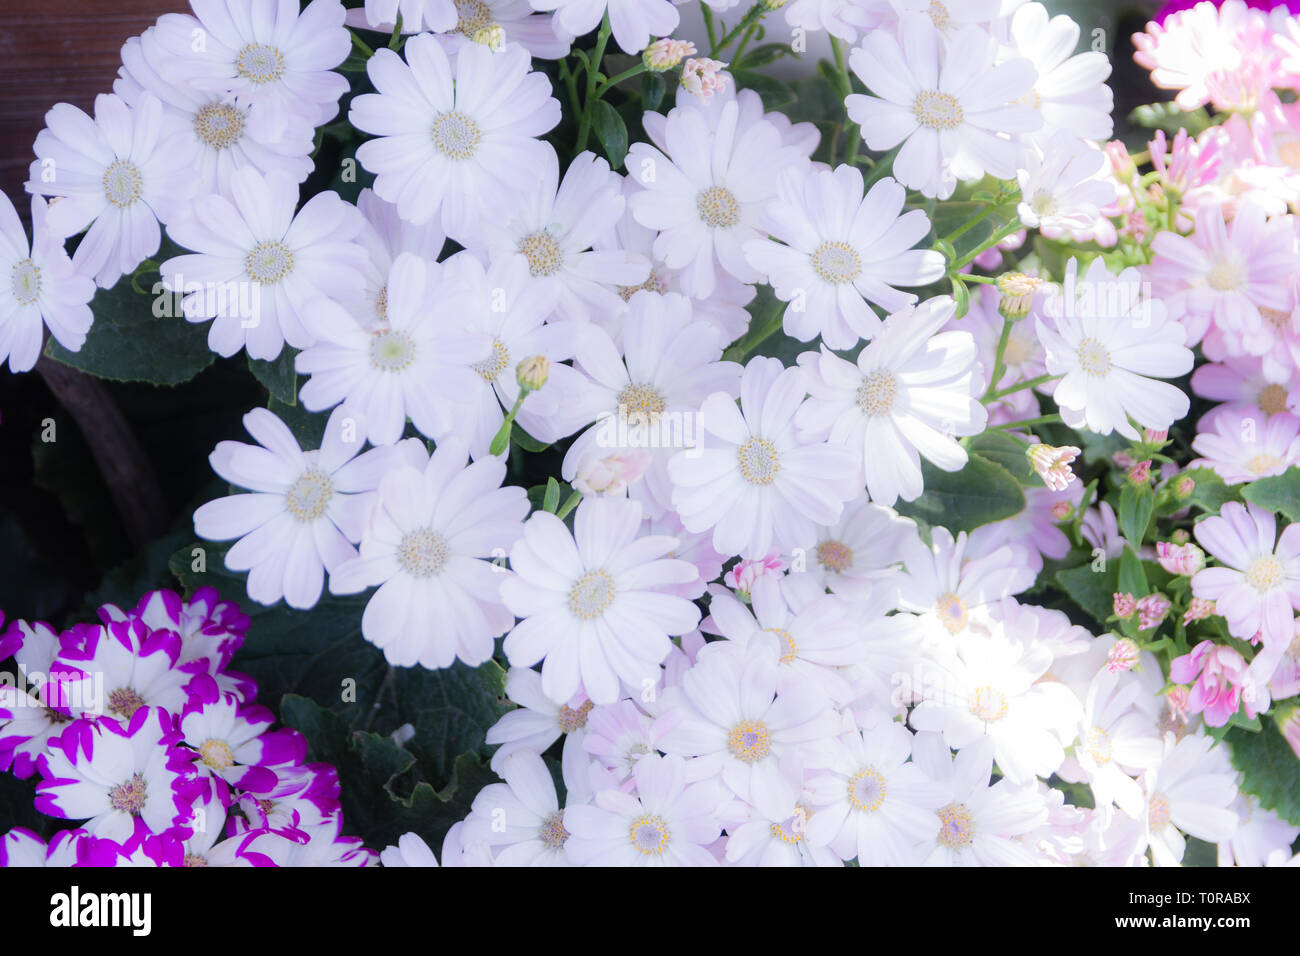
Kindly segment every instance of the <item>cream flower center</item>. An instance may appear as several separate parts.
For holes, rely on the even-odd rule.
[[[965,804],[953,802],[938,810],[937,814],[940,820],[940,827],[937,837],[938,843],[951,849],[961,849],[970,845],[975,835],[972,815]]]
[[[1004,718],[1008,710],[1008,703],[1004,694],[991,686],[986,685],[976,688],[970,695],[968,701],[968,708],[971,714],[984,723],[994,723]]]
[[[738,760],[748,763],[756,762],[768,756],[771,750],[771,739],[769,730],[764,722],[755,720],[742,720],[729,730],[727,740],[728,750]]]
[[[955,130],[964,123],[964,112],[958,100],[950,94],[934,90],[920,92],[915,99],[912,108],[913,116],[921,126],[936,130]]]
[[[629,841],[636,850],[646,856],[656,856],[662,854],[667,848],[671,840],[671,834],[666,822],[658,815],[646,814],[635,819],[629,827]]]
[[[935,610],[940,622],[950,633],[955,634],[964,629],[968,621],[968,610],[963,600],[954,593],[950,592],[943,595],[937,600]]]
[[[879,369],[866,374],[856,392],[856,402],[861,411],[868,417],[878,417],[888,415],[893,409],[898,396],[899,386],[896,376],[887,370]]]
[[[931,0],[927,9],[927,12],[935,28],[941,32],[947,29],[951,22],[951,17],[946,5],[938,0]]]
[[[1245,580],[1248,585],[1260,593],[1266,593],[1278,587],[1284,579],[1284,570],[1280,561],[1273,555],[1264,555],[1253,561],[1245,571]]]
[[[710,228],[729,228],[735,226],[740,220],[740,204],[732,192],[725,187],[713,186],[698,192],[696,203],[699,217]]]
[[[1079,343],[1076,352],[1080,368],[1087,374],[1096,377],[1101,377],[1107,375],[1113,367],[1109,351],[1096,339],[1089,337],[1084,337]]]
[[[786,844],[791,845],[800,843],[804,838],[807,822],[811,814],[807,807],[801,805],[797,805],[795,812],[784,821],[770,823],[769,833],[772,837]]]
[[[12,293],[16,301],[22,305],[30,305],[38,300],[41,289],[41,278],[40,269],[30,257],[14,263],[11,275]]]
[[[882,805],[887,795],[887,779],[873,767],[865,767],[849,778],[847,785],[847,798],[852,807],[863,812],[876,812]]]
[[[233,766],[235,762],[232,748],[225,740],[211,738],[206,740],[200,745],[199,750],[202,762],[209,767],[216,770],[225,769]]]
[[[400,540],[397,551],[398,566],[415,578],[428,578],[440,573],[445,566],[450,555],[450,549],[445,539],[439,534],[425,527],[406,533]]]
[[[258,242],[247,255],[245,261],[246,272],[253,280],[261,284],[268,285],[277,283],[294,269],[294,257],[292,251],[282,242],[271,240]]]
[[[559,849],[564,846],[570,834],[564,826],[562,811],[557,810],[546,817],[539,829],[538,837],[544,845],[551,849]]]
[[[134,816],[140,816],[146,803],[147,795],[146,782],[141,774],[136,773],[128,780],[110,789],[108,793],[108,802],[114,810]]]
[[[773,482],[780,469],[780,456],[775,444],[764,438],[753,436],[738,448],[738,461],[741,474],[750,484],[767,486]]]
[[[651,384],[630,384],[621,390],[617,397],[617,406],[622,419],[630,425],[653,425],[667,408],[667,402],[660,392]]]
[[[143,191],[143,177],[138,167],[125,160],[116,160],[106,168],[103,176],[102,183],[106,197],[110,203],[121,208],[131,207],[141,196]]]
[[[333,481],[329,475],[317,468],[309,468],[298,477],[290,488],[286,496],[287,507],[292,516],[300,522],[307,523],[314,521],[323,516],[334,493]]]
[[[839,573],[844,571],[852,566],[854,557],[853,551],[841,541],[830,539],[819,543],[816,549],[815,554],[818,561],[827,571]]]
[[[414,340],[407,332],[399,330],[385,330],[374,335],[371,342],[369,356],[372,367],[381,371],[394,372],[405,370],[411,366],[414,360],[416,350]]]
[[[531,275],[537,277],[553,275],[560,271],[564,261],[564,254],[557,240],[547,230],[541,230],[525,236],[519,240],[518,249],[527,259]]]
[[[474,155],[482,137],[481,131],[477,123],[470,117],[457,111],[441,112],[435,116],[431,130],[431,135],[435,148],[447,158],[458,161],[470,159]]]
[[[786,665],[793,664],[798,658],[798,646],[788,631],[780,628],[767,628],[765,632],[776,635],[781,644],[783,653],[778,662]]]
[[[1257,404],[1261,411],[1268,415],[1273,415],[1287,410],[1288,393],[1286,388],[1280,384],[1272,383],[1265,386],[1260,392],[1257,400]]]
[[[258,43],[252,43],[244,46],[237,55],[235,65],[238,74],[256,85],[262,85],[280,79],[285,71],[285,59],[283,53],[274,46]]]
[[[197,137],[214,150],[222,150],[230,147],[238,141],[242,135],[245,121],[242,113],[231,104],[213,102],[203,106],[194,114],[193,124]]]
[[[509,365],[510,355],[508,348],[500,339],[494,338],[492,344],[492,354],[487,358],[471,366],[472,370],[489,383],[495,382],[498,377]]]
[[[1169,823],[1170,817],[1170,809],[1167,798],[1162,794],[1157,792],[1150,797],[1148,805],[1148,824],[1150,829],[1154,831],[1161,829]]]
[[[615,582],[612,576],[603,570],[594,570],[586,573],[575,582],[568,595],[568,607],[573,615],[583,621],[589,621],[600,617],[615,599]]]
[[[1245,464],[1246,470],[1257,477],[1276,470],[1282,467],[1284,463],[1283,459],[1269,452],[1262,452],[1250,458]]]
[[[619,287],[619,295],[625,301],[629,301],[638,291],[649,291],[659,294],[665,293],[668,287],[666,279],[659,275],[652,269],[646,281],[638,285]]]
[[[1085,743],[1085,749],[1094,762],[1101,766],[1107,763],[1112,759],[1113,744],[1109,735],[1103,728],[1094,725],[1088,733]]]
[[[1265,324],[1269,326],[1279,333],[1285,332],[1291,328],[1293,313],[1287,310],[1281,310],[1264,307],[1259,307],[1259,312]]]
[[[1232,259],[1224,259],[1215,263],[1206,275],[1206,282],[1213,289],[1220,291],[1229,291],[1237,289],[1243,285],[1247,275],[1245,264],[1238,260]]]
[[[834,284],[852,283],[861,273],[861,261],[855,249],[847,243],[836,241],[825,241],[810,256],[810,264],[814,272],[827,283]]]
[[[458,16],[458,22],[455,28],[456,32],[472,39],[477,32],[493,25],[494,21],[491,8],[480,0],[454,0]]]
[[[107,708],[110,712],[115,713],[124,720],[129,720],[139,708],[145,706],[145,702],[141,695],[134,689],[129,687],[115,689],[109,693]]]

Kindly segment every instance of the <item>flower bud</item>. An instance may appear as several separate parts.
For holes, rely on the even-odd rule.
[[[1049,488],[1055,491],[1064,491],[1076,477],[1070,468],[1070,463],[1082,452],[1079,448],[1072,446],[1055,447],[1044,443],[1037,443],[1025,452],[1034,470]]]
[[[1138,645],[1129,638],[1119,638],[1107,654],[1106,670],[1111,673],[1117,673],[1131,671],[1138,663],[1140,652]]]
[[[722,91],[725,87],[728,76],[721,71],[729,64],[708,58],[692,59],[686,61],[681,74],[681,85],[701,100],[708,101],[714,93]]]
[[[1206,618],[1216,613],[1214,602],[1210,600],[1201,598],[1193,598],[1189,603],[1188,608],[1183,617],[1183,625]]]
[[[550,364],[548,359],[542,354],[523,359],[517,366],[517,381],[520,387],[528,391],[535,391],[543,387],[548,380]]]
[[[1162,568],[1171,574],[1190,577],[1205,567],[1205,554],[1197,545],[1189,543],[1177,545],[1166,542],[1156,542],[1157,561]]]
[[[1134,596],[1130,593],[1125,593],[1115,592],[1113,595],[1113,611],[1116,617],[1123,619],[1130,617],[1136,611],[1136,602]]]
[[[476,30],[472,36],[473,42],[484,45],[495,53],[504,47],[506,40],[504,29],[498,24],[492,23]]]
[[[598,458],[586,458],[579,466],[572,485],[585,496],[622,494],[628,487],[640,480],[651,461],[650,452],[639,449]]]
[[[1195,480],[1187,476],[1178,478],[1174,485],[1175,492],[1180,499],[1184,499],[1190,496],[1194,491],[1196,486]]]
[[[697,51],[695,46],[691,41],[678,40],[666,37],[654,41],[644,50],[642,58],[645,65],[651,72],[663,72],[677,68],[685,57],[694,55]]]
[[[1144,597],[1137,601],[1136,607],[1139,617],[1139,630],[1147,630],[1157,627],[1168,612],[1171,606],[1170,600],[1162,594],[1156,593]]]
[[[1003,317],[1010,319],[1023,318],[1028,312],[1042,280],[1035,276],[1017,272],[1001,274],[996,281],[996,286],[1000,294],[999,311]]]
[[[1152,461],[1148,459],[1132,465],[1128,472],[1128,479],[1132,484],[1141,486],[1150,484]]]

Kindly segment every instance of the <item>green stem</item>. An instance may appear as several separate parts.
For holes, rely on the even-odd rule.
[[[852,93],[852,83],[844,52],[844,44],[841,39],[831,36],[831,43],[839,85],[839,93],[842,101],[847,99]],[[859,127],[850,121],[845,130],[848,141],[845,158],[845,164],[855,164],[861,142],[861,135]]]
[[[597,88],[600,77],[600,65],[603,59],[605,49],[611,34],[610,16],[606,10],[597,38],[596,45],[591,57],[587,78],[587,88],[582,110],[574,152],[575,156],[582,153],[585,149],[590,130],[593,108],[598,99]]]
[[[1048,374],[1043,374],[1016,384],[1004,389],[986,393],[985,400],[994,400],[1019,391],[1041,385],[1060,377]]]
[[[355,32],[349,30],[354,47],[367,58],[374,56],[374,51],[363,41],[359,37]]]
[[[752,323],[750,329],[742,339],[728,349],[724,358],[731,361],[742,361],[759,345],[782,327],[784,314],[787,306],[786,302],[778,302],[777,307],[772,314],[768,315],[756,329]]]
[[[559,76],[565,82],[569,98],[572,115],[580,115],[581,109],[575,75],[566,59],[560,59],[558,63]]]
[[[996,284],[996,277],[978,275],[966,273],[957,273],[956,278],[968,283],[991,284]]]
[[[1052,424],[1061,423],[1061,417],[1057,414],[1051,414],[1033,418],[1001,424],[988,426],[990,429],[1005,430],[1021,429],[1030,426],[1042,424]]]
[[[959,269],[967,265],[984,252],[1012,234],[1024,228],[1017,218],[1009,222],[999,229],[991,236],[974,249],[970,251],[953,264],[951,268]]]
[[[901,143],[874,162],[869,171],[864,177],[864,189],[869,189],[876,182],[892,171],[892,165],[903,144]]]
[[[731,60],[732,64],[739,64],[747,47],[758,28],[758,22],[756,21],[749,26],[736,49],[732,55]]]
[[[513,423],[529,391],[521,388],[519,394],[495,436],[490,444],[489,453],[494,456],[501,455],[508,446]]]
[[[1011,319],[1003,317],[1003,323],[996,349],[994,365],[990,379],[990,383],[981,401],[986,402],[991,399],[998,383],[1005,371],[1005,352],[1013,323]]]
[[[596,92],[597,99],[601,98],[607,90],[626,80],[641,74],[647,72],[648,68],[643,62],[604,81],[598,88]]]
[[[556,513],[557,517],[562,520],[577,507],[583,497],[581,492],[575,490],[559,509]]]
[[[716,28],[712,11],[708,5],[702,3],[701,8],[711,50],[717,46]]]
[[[995,212],[1000,207],[1000,203],[992,203],[946,236],[941,237],[951,243],[966,232]]]
[[[768,10],[762,3],[758,3],[747,12],[733,29],[723,36],[721,40],[715,42],[711,30],[710,35],[711,50],[707,56],[711,59],[717,59],[720,55],[743,30],[747,30],[750,26],[758,22]]]

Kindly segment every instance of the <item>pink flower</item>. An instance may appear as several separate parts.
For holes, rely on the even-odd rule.
[[[1172,149],[1167,151],[1166,138],[1164,130],[1157,130],[1152,141],[1148,144],[1152,165],[1166,187],[1181,197],[1196,189],[1208,186],[1215,182],[1221,157],[1216,147],[1218,141],[1207,139],[1204,144],[1191,137],[1185,129],[1180,129],[1175,137]]]
[[[1223,727],[1238,710],[1243,701],[1243,691],[1253,690],[1253,682],[1249,679],[1247,663],[1235,649],[1203,640],[1189,654],[1176,658],[1171,662],[1170,679],[1184,685],[1195,681],[1187,699],[1187,709],[1190,714],[1203,713],[1206,723],[1212,727]],[[1245,700],[1247,717],[1255,716],[1248,693]]]
[[[1288,525],[1277,537],[1275,515],[1255,505],[1227,502],[1219,515],[1205,518],[1194,528],[1197,541],[1224,566],[1204,568],[1192,578],[1193,596],[1213,600],[1218,614],[1225,617],[1231,636],[1249,640],[1259,633],[1265,645],[1288,646],[1295,634],[1293,609],[1300,608],[1300,523]]]
[[[651,453],[641,448],[598,458],[588,458],[581,463],[573,482],[573,487],[585,495],[621,495],[627,488],[640,480],[651,461]]]
[[[1188,608],[1183,617],[1183,625],[1209,617],[1216,613],[1214,601],[1194,597],[1189,603]]]
[[[1171,717],[1180,722],[1186,723],[1188,712],[1189,688],[1185,686],[1174,686],[1166,694],[1167,703]]]
[[[1166,542],[1156,542],[1157,559],[1160,566],[1171,574],[1191,577],[1205,566],[1205,553],[1194,544],[1177,545]]]
[[[773,551],[761,559],[742,560],[724,575],[724,582],[734,590],[748,595],[751,591],[756,581],[763,576],[779,574],[785,570],[778,551]]]
[[[1121,619],[1126,619],[1136,612],[1136,602],[1134,596],[1130,593],[1122,593],[1116,592],[1113,596],[1113,609],[1115,616]]]
[[[729,64],[708,58],[691,58],[686,61],[681,74],[681,86],[703,101],[708,101],[712,95],[725,89],[728,76],[721,71]]]
[[[1208,466],[1228,484],[1241,484],[1284,473],[1290,466],[1300,463],[1300,417],[1284,412],[1269,416],[1249,406],[1220,407],[1201,421],[1202,429],[1191,445],[1201,457],[1192,462],[1192,467]]]
[[[1171,602],[1164,595],[1157,593],[1143,597],[1137,601],[1136,608],[1139,618],[1139,630],[1147,630],[1157,627],[1171,608]]]
[[[1132,670],[1138,662],[1140,654],[1140,650],[1137,644],[1129,638],[1120,638],[1111,648],[1107,655],[1106,671],[1113,674]]]

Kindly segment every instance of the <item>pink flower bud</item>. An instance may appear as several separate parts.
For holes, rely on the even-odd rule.
[[[1165,443],[1168,439],[1168,430],[1157,430],[1146,428],[1144,431],[1144,442],[1149,445],[1159,445]]]
[[[1068,501],[1059,501],[1052,504],[1050,512],[1054,521],[1061,522],[1071,519],[1073,517],[1075,509],[1073,504]]]
[[[1139,630],[1146,630],[1158,626],[1170,609],[1172,603],[1164,595],[1157,593],[1139,599],[1136,606],[1139,617]]]
[[[702,100],[707,101],[714,93],[722,91],[725,87],[728,76],[721,71],[729,64],[708,58],[691,58],[686,61],[681,74],[681,86]]]
[[[1183,617],[1183,625],[1206,618],[1216,613],[1214,601],[1201,598],[1193,598],[1189,603],[1188,608]]]
[[[1112,647],[1108,653],[1106,668],[1110,673],[1117,673],[1130,671],[1135,667],[1139,659],[1140,651],[1137,644],[1129,638],[1120,638]]]
[[[677,67],[685,57],[693,56],[697,51],[695,45],[689,41],[663,38],[655,41],[648,46],[643,53],[643,61],[648,69],[655,72],[664,72]]]
[[[1034,470],[1049,488],[1055,491],[1064,491],[1076,477],[1070,468],[1070,464],[1081,452],[1079,448],[1071,446],[1056,447],[1043,443],[1039,443],[1032,446],[1026,453]]]
[[[619,495],[642,477],[651,460],[650,452],[638,449],[599,458],[588,458],[581,463],[572,486],[584,495]]]
[[[1128,480],[1135,485],[1144,485],[1149,484],[1152,464],[1151,460],[1144,460],[1132,466],[1128,473]]]
[[[1190,577],[1205,567],[1205,553],[1196,545],[1191,543],[1179,545],[1163,542],[1157,542],[1156,547],[1158,562],[1162,568],[1171,574]]]
[[[1184,476],[1177,479],[1174,486],[1174,489],[1179,498],[1187,498],[1194,492],[1196,485],[1195,480],[1186,476]]]
[[[778,552],[774,551],[762,558],[742,560],[724,576],[724,582],[734,590],[747,594],[751,592],[756,581],[763,576],[780,573],[785,569]]]
[[[1116,592],[1113,596],[1113,608],[1115,616],[1121,619],[1126,619],[1136,612],[1136,602],[1134,596],[1130,593],[1124,593]]]
[[[1170,536],[1173,544],[1183,545],[1190,541],[1190,533],[1185,529],[1180,528],[1173,531]]]
[[[1189,694],[1189,688],[1185,686],[1174,686],[1166,694],[1167,703],[1172,716],[1180,722],[1186,722],[1187,714]]]

